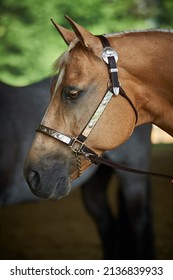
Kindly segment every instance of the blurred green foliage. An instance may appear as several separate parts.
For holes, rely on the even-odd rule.
[[[53,62],[66,48],[64,43],[53,26],[50,22],[50,18],[53,18],[56,22],[65,27],[69,28],[68,22],[64,18],[65,13],[95,34],[99,34],[108,33],[125,30],[143,29],[150,28],[169,28],[173,27],[173,0],[79,0],[52,0],[48,1],[40,0],[1,0],[0,5],[0,38],[1,42],[0,47],[0,79],[11,84],[18,85],[29,84],[51,74],[51,66]]]

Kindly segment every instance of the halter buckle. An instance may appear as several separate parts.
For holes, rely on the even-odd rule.
[[[117,53],[113,48],[109,47],[105,47],[103,50],[102,55],[103,60],[108,64],[109,64],[108,57],[114,57],[114,58],[117,64],[118,59],[118,55]]]

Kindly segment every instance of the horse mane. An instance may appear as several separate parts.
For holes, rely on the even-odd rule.
[[[145,30],[131,30],[127,31],[115,32],[109,34],[105,34],[103,35],[107,37],[118,36],[126,35],[130,34],[128,35],[135,33],[133,34],[138,33],[153,33],[151,32],[156,33],[172,33],[173,35],[173,29],[147,29]]]

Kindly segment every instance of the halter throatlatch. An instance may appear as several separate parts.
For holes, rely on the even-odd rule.
[[[141,174],[152,175],[167,178],[173,180],[172,176],[156,173],[139,170],[134,169],[119,165],[108,160],[98,155],[85,144],[85,141],[93,129],[109,103],[112,97],[120,95],[128,101],[132,108],[134,112],[136,119],[136,124],[138,119],[138,114],[136,108],[131,100],[126,94],[122,88],[119,83],[118,76],[118,69],[116,64],[118,60],[118,55],[116,51],[110,46],[108,39],[104,36],[100,35],[101,36],[97,36],[100,40],[103,46],[102,59],[108,66],[111,84],[97,108],[92,116],[80,134],[76,137],[72,137],[64,134],[58,131],[48,127],[40,124],[36,130],[38,132],[40,132],[56,139],[69,146],[75,154],[77,163],[78,172],[78,176],[80,176],[82,172],[81,163],[81,156],[82,154],[85,158],[94,163],[100,163],[122,170],[129,172]]]

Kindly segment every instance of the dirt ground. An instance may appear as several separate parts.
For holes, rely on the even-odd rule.
[[[44,201],[36,203],[28,203],[0,208],[0,259],[102,259],[102,250],[101,245],[94,222],[88,215],[81,200],[80,188],[73,190],[69,196],[57,202]],[[173,185],[167,180],[152,177],[152,191],[153,219],[155,240],[156,254],[156,259],[173,259]],[[173,145],[155,145],[153,150],[152,157],[151,169],[160,172],[165,172],[169,174],[173,173]],[[112,178],[109,188],[115,190],[116,179]]]

